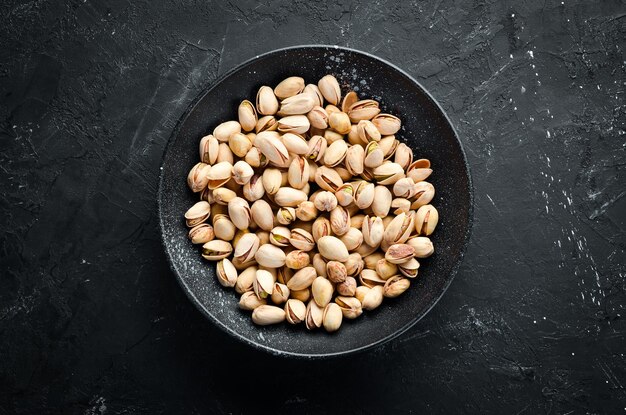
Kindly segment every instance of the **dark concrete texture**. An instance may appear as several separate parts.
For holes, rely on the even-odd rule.
[[[7,1],[0,4],[0,414],[205,413],[437,413],[538,414],[624,413],[626,406],[626,309],[626,141],[625,68],[626,8],[621,1],[498,1],[328,2],[280,1],[252,2],[83,0],[75,1]],[[371,352],[325,361],[288,360],[250,349],[209,324],[185,297],[168,267],[160,241],[156,209],[156,189],[163,150],[177,120],[201,88],[241,61],[277,47],[313,43],[346,45],[384,57],[412,74],[439,100],[459,132],[469,158],[475,186],[475,220],[472,239],[459,274],[439,304],[420,323],[397,340]]]

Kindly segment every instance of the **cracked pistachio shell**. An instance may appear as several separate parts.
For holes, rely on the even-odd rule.
[[[187,179],[187,183],[189,187],[193,192],[197,193],[203,191],[207,186],[209,182],[208,174],[212,168],[210,165],[200,162],[193,167],[188,174]]]
[[[357,176],[363,173],[364,167],[365,153],[365,149],[360,145],[352,145],[347,149],[345,159],[345,166],[352,176]]]
[[[202,248],[202,255],[204,259],[211,260],[218,260],[223,259],[229,256],[232,252],[232,245],[228,242],[221,240],[215,239],[204,244]]]
[[[409,239],[406,243],[412,246],[415,250],[415,258],[426,258],[430,256],[434,253],[434,246],[432,242],[428,237],[422,236],[418,236]]]
[[[199,145],[199,150],[200,160],[205,163],[211,165],[216,163],[219,147],[219,141],[212,135],[207,135],[202,138]]]
[[[252,143],[250,139],[246,134],[240,133],[236,133],[231,135],[228,142],[229,147],[235,156],[243,158],[252,147]]]
[[[269,268],[277,268],[281,267],[285,265],[286,256],[283,250],[273,245],[269,244],[261,245],[255,254],[255,258],[258,264],[264,267]]]
[[[285,247],[290,245],[289,238],[290,240],[291,232],[287,227],[282,226],[278,226],[273,228],[270,232],[269,242],[274,245],[281,247]]]
[[[341,112],[341,110],[335,105],[330,104],[326,106],[325,109],[329,115],[335,112]]]
[[[307,115],[311,126],[323,130],[328,128],[328,124],[329,116],[325,109],[320,106],[314,106],[311,110]]]
[[[257,266],[251,266],[244,269],[240,272],[235,285],[235,291],[240,294],[253,291],[253,286],[254,280],[256,277]]]
[[[267,159],[258,148],[253,146],[245,155],[244,159],[248,164],[254,168],[265,166],[269,162]]]
[[[354,276],[359,274],[363,270],[364,266],[364,262],[360,254],[355,252],[350,254],[347,261],[344,263],[346,270],[348,276]]]
[[[412,178],[416,183],[424,180],[429,177],[432,172],[430,161],[427,159],[418,159],[409,165],[407,172],[407,176]]]
[[[404,178],[404,171],[401,166],[395,163],[391,162],[384,162],[383,164],[373,169],[372,173],[374,177],[378,184],[385,185],[392,185],[402,178]]]
[[[336,196],[332,192],[326,191],[322,191],[315,196],[314,203],[316,209],[322,212],[329,212],[336,208],[338,203]]]
[[[411,259],[401,264],[397,265],[400,274],[408,278],[415,278],[418,274],[418,270],[420,266],[419,262],[415,258],[411,258]]]
[[[358,101],[358,96],[356,92],[354,91],[349,91],[344,97],[341,103],[341,108],[342,112],[347,113],[352,105],[356,102]]]
[[[313,223],[312,228],[312,232],[311,232],[313,236],[315,241],[318,242],[321,237],[325,236],[329,236],[331,232],[330,225],[330,221],[326,218],[320,215]]]
[[[267,194],[271,195],[275,195],[281,187],[282,177],[281,171],[275,168],[267,168],[263,171],[262,180],[263,186]]]
[[[290,291],[288,287],[284,284],[277,282],[274,285],[273,290],[271,294],[271,299],[273,303],[277,305],[285,303],[289,299]]]
[[[333,332],[337,331],[340,327],[343,319],[343,314],[341,308],[335,303],[330,303],[324,308],[323,317],[323,326],[327,332]]]
[[[384,158],[384,153],[377,141],[372,141],[366,145],[365,151],[364,166],[368,168],[375,168],[383,164]]]
[[[193,244],[203,244],[210,241],[214,239],[215,236],[213,228],[211,225],[205,223],[201,223],[190,229],[188,235],[189,238]]]
[[[325,166],[319,166],[316,171],[315,181],[319,187],[325,190],[335,193],[339,187],[343,185],[343,181],[335,169],[330,168]]]
[[[304,268],[310,264],[310,257],[308,253],[304,251],[300,250],[295,250],[288,253],[286,257],[285,266],[291,269],[298,270]]]
[[[376,247],[382,242],[384,234],[384,227],[382,219],[378,217],[366,216],[363,221],[362,228],[363,239],[366,244],[371,246]]]
[[[250,181],[243,186],[243,192],[244,198],[251,202],[261,199],[265,193],[265,189],[263,185],[262,178],[257,173],[251,177]]]
[[[380,141],[382,137],[380,133],[376,127],[371,121],[365,120],[360,120],[357,125],[357,133],[362,143],[366,145],[372,141]]]
[[[229,241],[233,239],[236,231],[236,227],[235,226],[227,215],[223,214],[216,214],[213,218],[213,224],[215,236],[218,239]]]
[[[235,192],[225,187],[221,187],[212,191],[213,202],[222,205],[229,205],[227,204],[238,195]]]
[[[285,133],[289,133],[302,134],[306,133],[310,127],[310,123],[308,119],[305,115],[291,115],[282,118],[278,120],[278,131]]]
[[[413,257],[415,252],[414,248],[410,245],[406,244],[394,244],[390,246],[385,254],[385,259],[390,262],[394,264],[400,264],[409,260]]]
[[[408,199],[413,197],[415,194],[415,184],[411,178],[406,177],[398,180],[393,186],[393,193],[395,196]]]
[[[244,161],[240,161],[236,162],[232,170],[232,177],[235,182],[240,185],[244,185],[249,182],[249,181],[254,174],[254,170],[249,164]]]
[[[389,278],[383,288],[384,297],[393,298],[397,297],[403,293],[409,288],[410,284],[410,280],[401,276],[395,276],[390,278]]]
[[[341,163],[345,158],[347,154],[348,146],[346,142],[342,140],[338,140],[329,145],[324,154],[324,164],[329,167],[334,167]]]
[[[327,101],[331,104],[336,105],[340,102],[341,96],[341,90],[338,82],[336,78],[332,75],[326,75],[319,80],[318,85],[319,90],[325,99]]]
[[[317,275],[315,268],[308,266],[297,271],[287,283],[290,290],[294,290],[298,291],[303,290],[311,286]]]
[[[380,113],[379,103],[370,99],[358,101],[352,104],[348,110],[348,114],[350,118],[353,123],[357,123],[362,120],[370,120]]]
[[[410,211],[408,214],[402,213],[392,219],[390,223],[385,228],[383,239],[386,242],[390,245],[400,243],[405,243],[409,238],[414,228],[414,212]]]
[[[329,304],[332,298],[334,290],[333,286],[331,282],[325,278],[321,277],[316,277],[312,283],[311,288],[311,292],[314,300],[320,307],[324,307]]]
[[[336,199],[338,204],[344,207],[348,206],[353,202],[354,198],[354,191],[352,183],[345,183],[339,187],[335,194]]]
[[[228,213],[231,220],[235,226],[239,229],[244,230],[249,228],[251,216],[250,208],[248,203],[244,198],[236,197],[228,203]]]
[[[351,212],[351,227],[357,228],[358,229],[362,229],[362,225],[366,215],[359,213],[360,211],[357,207],[355,212]]]
[[[296,211],[296,215],[299,220],[307,222],[312,220],[318,217],[319,212],[314,203],[310,201],[304,201],[297,206]]]
[[[390,114],[381,114],[376,115],[372,120],[372,122],[380,132],[384,136],[397,134],[396,133],[400,130],[401,122],[399,118]]]
[[[256,97],[256,108],[259,114],[266,115],[273,115],[278,111],[279,105],[278,101],[273,91],[270,87],[266,86],[262,86],[259,90]]]
[[[289,161],[289,154],[286,148],[282,142],[279,135],[278,135],[273,132],[265,131],[257,134],[255,141],[255,146],[259,148],[263,155],[271,162],[281,167],[286,166]]]
[[[325,129],[323,133],[324,138],[326,139],[329,146],[333,143],[337,141],[343,141],[345,137],[341,134],[331,129]]]
[[[293,76],[287,78],[282,81],[275,87],[273,92],[275,96],[282,100],[296,95],[303,91],[305,87],[305,83],[303,78],[297,76]]]
[[[230,163],[231,165],[234,164],[234,156],[227,143],[220,143],[218,147],[218,150],[217,163],[226,162]]]
[[[247,132],[253,131],[255,127],[258,120],[257,112],[253,104],[249,100],[245,100],[240,103],[238,110],[238,119],[242,129]]]
[[[324,310],[320,307],[317,304],[314,300],[310,300],[307,305],[305,321],[305,324],[308,330],[312,330],[321,327],[323,323],[323,318]]]
[[[360,254],[362,257],[366,257],[374,252],[379,248],[375,246],[371,246],[365,243],[363,243],[355,252]]]
[[[311,137],[308,143],[308,148],[307,152],[305,156],[309,159],[318,162],[322,159],[325,152],[327,148],[327,142],[325,138],[320,135],[315,135]]]
[[[258,237],[255,233],[246,233],[240,237],[238,241],[234,242],[235,248],[233,258],[237,260],[241,263],[245,263],[253,260],[256,253],[260,245],[260,241]]]
[[[361,303],[357,298],[350,296],[339,296],[335,299],[335,303],[340,307],[344,318],[354,319],[360,316],[363,312]]]
[[[400,198],[396,198],[392,200],[391,208],[394,208],[393,212],[395,215],[399,215],[401,213],[408,213],[411,209],[411,203],[408,199]]]
[[[348,258],[349,254],[347,249],[344,243],[339,239],[333,236],[324,236],[317,241],[319,253],[325,258],[329,260],[335,260],[341,262],[345,262]]]
[[[287,225],[291,223],[296,220],[295,208],[291,207],[282,207],[280,208],[279,208],[276,214],[276,219],[279,224],[283,225]]]
[[[255,324],[260,325],[268,325],[282,323],[285,319],[285,313],[283,309],[276,306],[268,305],[261,305],[253,310],[252,315],[252,319]]]
[[[356,298],[357,298],[362,304],[365,297],[370,290],[370,287],[365,286],[361,285],[356,288],[354,296]]]
[[[341,282],[336,285],[336,289],[339,295],[346,296],[350,297],[356,295],[357,284],[356,279],[350,276],[348,276],[345,281]]]
[[[395,163],[399,164],[402,168],[406,170],[410,166],[413,161],[413,150],[404,143],[399,143],[395,151],[394,160]]]
[[[336,261],[329,261],[326,265],[326,269],[328,280],[334,283],[340,283],[346,280],[347,276],[347,272],[346,267],[343,263]]]
[[[262,305],[266,305],[267,303],[266,299],[259,299],[253,291],[249,291],[243,293],[240,298],[239,303],[239,309],[251,311],[258,307]]]
[[[391,136],[385,136],[378,142],[379,146],[383,151],[384,155],[384,159],[386,160],[393,156],[400,142],[392,135]]]
[[[386,280],[393,276],[398,274],[398,265],[390,263],[390,262],[383,258],[383,259],[378,260],[376,267],[376,272],[382,280]]]
[[[241,125],[236,121],[227,121],[218,125],[213,131],[213,135],[219,142],[223,143],[227,143],[231,135],[237,133],[241,133]]]
[[[311,296],[310,290],[308,287],[307,289],[301,290],[291,290],[291,299],[293,299],[301,301],[305,303],[309,300]]]
[[[336,206],[330,213],[330,217],[331,229],[334,234],[338,236],[344,235],[349,231],[350,227],[350,216],[347,210],[342,206]]]
[[[227,287],[234,287],[237,281],[238,275],[237,271],[231,262],[226,257],[217,263],[216,269],[216,273],[218,281],[222,286]]]
[[[211,207],[209,203],[205,201],[200,201],[195,203],[192,207],[188,209],[184,215],[188,227],[193,227],[206,221],[210,217],[211,211]]]
[[[358,229],[350,227],[348,231],[344,234],[340,236],[340,240],[345,244],[347,249],[351,251],[355,250],[359,248],[363,242],[363,236],[362,232]]]
[[[308,113],[314,108],[316,103],[316,99],[312,95],[308,94],[299,94],[285,99],[281,102],[281,106],[278,115],[280,116],[303,115]]]
[[[422,206],[430,203],[434,197],[435,193],[435,189],[433,185],[428,182],[423,181],[415,184],[414,187],[414,200],[411,206],[412,209],[417,209]]]
[[[261,132],[268,131],[275,131],[278,127],[278,123],[276,118],[272,115],[269,115],[259,118],[255,127],[255,131],[257,134]],[[256,143],[256,137],[255,140]]]
[[[307,194],[300,190],[289,187],[282,187],[274,194],[274,200],[276,204],[282,207],[296,207],[302,202],[307,200]]]
[[[250,209],[252,218],[257,225],[262,229],[266,231],[271,231],[273,227],[273,212],[269,203],[264,200],[256,200],[252,205]]]
[[[308,232],[303,229],[298,228],[291,230],[290,239],[291,245],[300,250],[307,251],[311,251],[315,246],[315,242],[313,236]]]
[[[329,126],[338,133],[343,135],[349,133],[352,125],[349,118],[348,114],[341,112],[333,112],[329,114],[328,121]]]
[[[224,185],[231,179],[232,175],[232,163],[224,161],[213,165],[208,173],[208,188],[213,190]]]
[[[369,183],[365,181],[358,181],[354,188],[354,201],[356,206],[360,209],[365,209],[369,208],[372,204],[374,200],[375,194],[375,186],[373,183]]]
[[[368,269],[364,269],[361,273],[359,278],[362,284],[371,288],[378,285],[384,285],[386,281],[385,279],[381,278],[375,270]]]
[[[291,298],[285,304],[284,309],[286,317],[287,322],[291,324],[298,324],[304,321],[306,317],[306,305],[300,300]]]
[[[438,222],[439,217],[438,212],[434,206],[430,205],[424,205],[417,210],[415,218],[415,227],[418,235],[431,235],[434,231]]]
[[[293,158],[289,166],[288,173],[288,182],[290,186],[296,189],[303,189],[308,182],[309,176],[309,164],[304,157],[299,156]]]
[[[374,200],[371,206],[373,213],[377,216],[381,218],[385,218],[388,214],[391,206],[392,196],[391,191],[386,187],[381,185],[377,185],[374,190]]]
[[[305,155],[308,150],[308,144],[306,140],[301,136],[296,134],[291,133],[287,133],[282,136],[282,141],[289,153],[299,155]]]
[[[325,259],[323,258],[321,254],[317,253],[313,255],[312,264],[315,269],[318,276],[327,277],[327,270],[326,272],[327,263]]]
[[[384,286],[378,285],[371,288],[366,292],[362,301],[362,308],[366,310],[372,310],[376,308],[381,305],[384,297]]]
[[[304,89],[303,92],[311,95],[315,98],[316,102],[315,100],[317,106],[323,106],[324,102],[324,99],[317,85],[313,84],[307,84]]]
[[[362,142],[358,134],[358,129],[356,124],[352,124],[350,132],[347,135],[347,141],[352,145],[362,145]]]

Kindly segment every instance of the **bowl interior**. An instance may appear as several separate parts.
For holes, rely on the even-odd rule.
[[[308,46],[278,50],[252,59],[227,74],[210,88],[204,91],[182,118],[173,134],[164,157],[159,193],[160,218],[164,243],[171,265],[184,290],[203,313],[222,328],[244,341],[273,353],[306,356],[324,356],[346,353],[373,346],[400,334],[420,319],[432,307],[445,291],[463,254],[469,231],[472,206],[471,183],[462,147],[448,119],[433,99],[419,84],[398,68],[373,56],[349,49],[318,46]],[[258,327],[251,322],[250,313],[238,309],[238,297],[233,290],[221,287],[215,277],[215,264],[202,260],[199,248],[188,241],[183,214],[198,198],[185,186],[188,170],[198,161],[198,142],[201,137],[211,132],[218,123],[236,118],[238,104],[244,99],[254,100],[257,89],[263,85],[274,86],[287,76],[300,75],[309,83],[314,83],[327,73],[335,74],[344,91],[355,90],[361,98],[371,98],[380,102],[382,110],[400,117],[404,125],[396,137],[412,148],[416,157],[430,159],[435,173],[428,179],[436,187],[436,195],[433,202],[440,214],[438,229],[432,237],[437,252],[430,259],[422,260],[418,278],[413,280],[409,290],[396,299],[386,299],[378,309],[365,313],[356,320],[345,320],[338,332],[330,335],[322,331],[308,332],[302,325],[294,326],[283,324],[267,327]]]

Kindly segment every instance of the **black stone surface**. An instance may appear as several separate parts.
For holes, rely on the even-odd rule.
[[[83,0],[63,2],[3,2],[0,6],[0,222],[0,413],[340,413],[624,413],[626,406],[625,275],[626,226],[624,65],[625,9],[623,2],[543,1],[331,2],[144,2]],[[458,130],[468,153],[476,193],[475,222],[468,252],[453,285],[431,313],[401,338],[373,352],[327,361],[301,362],[268,355],[235,341],[210,324],[186,298],[167,266],[159,238],[156,210],[156,188],[164,146],[175,123],[199,89],[239,62],[277,47],[314,43],[347,45],[387,58],[417,78],[441,103]]]

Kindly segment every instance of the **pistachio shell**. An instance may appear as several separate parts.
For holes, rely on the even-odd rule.
[[[298,157],[294,157],[289,166],[288,173],[288,181],[291,186],[296,189],[302,189],[308,183],[309,175],[309,164],[305,158],[300,156]]]
[[[297,290],[297,291],[305,289],[311,286],[317,275],[315,268],[308,266],[297,271],[293,276],[287,283],[290,290]]]
[[[298,270],[304,268],[310,264],[310,257],[308,253],[304,251],[300,250],[295,250],[288,253],[286,257],[285,266],[291,269]]]
[[[338,293],[343,296],[354,296],[356,292],[357,286],[356,279],[350,276],[348,276],[345,281],[337,284],[336,289]]]
[[[348,111],[348,115],[353,123],[357,123],[362,120],[370,120],[380,113],[379,105],[376,101],[369,99],[365,100],[361,100],[356,102],[351,105]]]
[[[307,115],[311,126],[320,129],[324,129],[328,128],[328,122],[329,116],[325,109],[320,106],[315,106]]]
[[[281,102],[281,106],[278,114],[281,116],[300,115],[307,114],[315,107],[316,101],[315,97],[309,94],[299,94],[285,99]]]
[[[303,229],[297,228],[291,231],[290,240],[291,245],[300,250],[307,251],[311,251],[315,246],[315,242],[313,236],[308,232]]]
[[[220,162],[220,163],[213,165],[208,173],[208,189],[215,189],[224,185],[231,179],[232,175],[232,164],[229,162]]]
[[[321,327],[323,323],[323,318],[324,310],[318,306],[315,301],[312,300],[307,303],[306,317],[305,322],[307,329],[312,330]]]
[[[241,309],[251,311],[262,305],[266,305],[267,303],[266,299],[259,299],[253,291],[243,292],[239,301],[239,306]]]
[[[251,213],[251,217],[258,226],[262,229],[266,231],[271,231],[273,227],[273,213],[270,205],[264,200],[256,200],[252,205],[250,209]]]
[[[338,236],[344,235],[349,231],[350,227],[350,216],[347,210],[342,206],[336,206],[330,213],[330,217],[331,231]]]
[[[279,206],[284,207],[296,207],[302,202],[307,200],[307,195],[303,191],[289,187],[281,187],[274,196],[274,200]]]
[[[241,132],[241,125],[236,121],[227,121],[220,124],[214,129],[213,134],[218,141],[222,143],[227,143],[229,139],[232,134]]]
[[[303,78],[297,76],[293,76],[285,79],[278,84],[274,89],[274,95],[283,101],[286,98],[294,96],[298,94],[303,91],[305,87],[305,83]]]
[[[250,223],[251,215],[250,208],[248,203],[244,198],[236,197],[228,203],[228,213],[231,220],[235,226],[239,229],[243,230],[248,228]]]
[[[388,279],[383,289],[384,296],[390,298],[394,298],[402,294],[408,289],[410,285],[410,281],[406,278],[399,276],[395,276]]]
[[[215,239],[204,244],[202,248],[202,255],[204,259],[211,260],[219,260],[228,257],[232,252],[232,245],[228,242],[221,240]]]
[[[327,75],[319,80],[318,85],[319,90],[326,100],[331,104],[336,105],[340,102],[341,96],[341,90],[339,84],[337,80],[333,75]]]
[[[277,247],[273,245],[269,244],[261,245],[255,254],[255,258],[259,265],[268,268],[278,268],[284,266],[286,257],[284,251]]]
[[[249,182],[249,181],[254,174],[254,171],[250,165],[244,161],[240,161],[236,162],[232,170],[232,177],[235,182],[240,185],[244,185]]]
[[[366,145],[372,141],[380,141],[382,137],[380,133],[376,127],[371,121],[365,120],[360,120],[357,125],[357,133],[362,143]]]
[[[212,167],[209,165],[201,162],[196,164],[190,171],[187,177],[187,183],[189,187],[192,191],[196,193],[200,192],[206,188],[209,181],[208,175]]]
[[[431,235],[434,231],[438,222],[439,217],[438,212],[432,205],[426,205],[421,207],[420,207],[416,213],[415,221],[415,225],[417,233],[425,236]]]
[[[331,301],[334,289],[330,281],[325,278],[321,277],[316,277],[312,283],[311,288],[311,292],[314,300],[320,307],[324,307]]]
[[[430,256],[434,253],[434,247],[432,241],[427,237],[423,236],[414,237],[409,239],[406,243],[412,246],[415,250],[415,258],[426,258]]]
[[[257,112],[253,104],[249,100],[245,100],[241,102],[238,108],[238,115],[239,123],[244,131],[248,132],[254,130],[255,127],[258,120]]]
[[[382,304],[384,290],[383,286],[378,285],[371,288],[367,291],[362,301],[362,308],[366,310],[372,310],[376,308]]]
[[[356,176],[362,174],[364,169],[365,152],[364,148],[360,145],[353,145],[348,148],[346,152],[345,163],[347,169],[352,175]]]
[[[382,135],[391,135],[396,134],[399,130],[401,126],[401,122],[399,118],[390,114],[379,114],[372,119],[372,123],[375,125]]]
[[[193,227],[206,221],[210,216],[211,208],[208,202],[204,201],[196,202],[190,209],[188,209],[184,216],[185,217],[187,226]]]
[[[309,129],[310,125],[308,118],[304,115],[291,115],[281,118],[278,122],[278,131],[286,133],[291,133],[302,134],[306,133]]]
[[[333,236],[323,236],[317,241],[319,253],[325,258],[329,260],[335,260],[341,262],[345,262],[348,258],[349,254],[347,249],[343,242],[337,238]]]
[[[400,274],[404,276],[409,278],[413,278],[417,277],[418,271],[420,264],[415,258],[411,258],[411,259],[401,264],[397,265]]]
[[[272,132],[258,132],[255,142],[255,146],[259,148],[264,156],[271,162],[279,166],[286,166],[289,160],[289,153],[278,136]]]
[[[287,225],[293,222],[296,218],[295,209],[292,207],[282,207],[278,209],[276,216],[277,222],[283,225]]]
[[[243,195],[248,201],[253,202],[262,198],[265,194],[265,190],[261,176],[256,174],[251,177],[250,181],[243,186]]]
[[[329,126],[338,133],[343,135],[349,133],[351,128],[351,123],[348,114],[341,112],[334,112],[329,114],[328,121]]]
[[[223,214],[217,214],[219,215],[214,215],[213,222],[215,237],[225,241],[229,241],[233,239],[235,234],[236,228],[235,226],[229,218],[229,217]]]
[[[412,209],[417,209],[422,206],[430,203],[434,197],[435,193],[435,189],[432,184],[424,181],[415,184],[413,190],[415,199],[411,206]]]
[[[365,151],[364,166],[368,168],[375,168],[383,164],[384,158],[384,152],[376,141],[372,141],[366,145]]]
[[[188,235],[189,238],[193,244],[203,244],[210,241],[214,239],[215,236],[213,228],[211,225],[205,223],[201,223],[190,229]]]
[[[217,159],[218,152],[219,146],[219,141],[212,135],[207,135],[202,138],[200,142],[199,147],[200,160],[205,163],[211,165],[215,164]]]
[[[281,183],[282,177],[280,170],[273,168],[268,168],[263,171],[262,180],[263,186],[267,194],[271,195],[275,195],[281,187]]]
[[[270,87],[266,86],[262,86],[259,90],[257,94],[256,101],[256,107],[259,114],[266,115],[271,115],[275,114],[278,110],[279,105],[278,101],[273,91]]]
[[[291,133],[287,133],[282,136],[282,141],[285,147],[290,154],[305,155],[308,150],[308,144],[306,140],[301,136],[296,134]]]
[[[340,307],[335,303],[329,303],[325,308],[323,314],[323,326],[327,332],[333,332],[337,331],[340,327],[342,322],[343,314]]]
[[[340,307],[344,318],[354,319],[360,316],[363,312],[361,303],[357,298],[350,296],[339,296],[335,299],[335,303]]]
[[[331,232],[330,227],[330,221],[326,217],[320,216],[314,222],[312,226],[312,232],[311,232],[313,236],[315,241],[317,242],[321,237],[330,235]]]
[[[340,283],[346,280],[347,276],[347,272],[346,267],[343,263],[336,261],[329,261],[326,265],[326,269],[328,278],[331,282]]]
[[[330,212],[337,207],[337,199],[335,195],[331,192],[327,191],[322,191],[316,195],[314,204],[317,210],[322,211]]]
[[[271,295],[271,299],[273,303],[278,305],[284,303],[288,300],[290,293],[289,288],[284,284],[277,282],[275,282]]]
[[[308,146],[308,150],[305,156],[309,159],[317,162],[321,160],[327,148],[327,142],[325,138],[319,135],[313,135],[309,141]]]
[[[235,248],[233,258],[237,260],[242,263],[245,263],[253,260],[258,249],[260,245],[260,241],[257,235],[253,233],[245,233],[239,240],[234,243]]]
[[[395,244],[390,246],[385,254],[385,259],[391,263],[396,264],[400,264],[409,260],[413,257],[415,252],[414,248],[410,245],[406,244]]]
[[[348,113],[348,112],[350,108],[354,103],[358,101],[358,96],[356,92],[354,91],[349,91],[344,97],[342,101],[341,108],[341,109],[344,113]]]
[[[341,163],[345,158],[347,154],[348,148],[346,142],[342,140],[338,140],[329,145],[324,154],[324,164],[329,167],[334,167]]]
[[[278,123],[276,118],[272,115],[266,115],[266,116],[259,118],[255,127],[255,131],[257,134],[264,131],[275,131],[278,127]]]
[[[257,266],[251,266],[246,268],[240,272],[235,285],[235,291],[240,294],[247,292],[251,292],[253,289],[253,284],[256,277]]]
[[[318,185],[322,189],[335,193],[339,187],[343,185],[343,181],[335,169],[330,168],[325,166],[320,166],[316,171],[315,181]]]
[[[311,221],[317,217],[319,213],[314,203],[310,201],[304,201],[297,206],[296,211],[296,215],[299,220],[306,221]]]
[[[306,305],[302,301],[295,299],[289,299],[285,304],[284,309],[286,316],[286,320],[291,324],[296,324],[300,323],[304,321],[306,317]]]
[[[372,173],[374,177],[378,184],[385,185],[391,185],[396,183],[400,179],[404,178],[404,171],[400,165],[392,162],[384,162],[383,164],[373,169]]]
[[[304,89],[302,93],[307,93],[312,95],[316,100],[316,105],[321,106],[322,106],[324,102],[323,101],[324,99],[316,84],[307,84]]]
[[[374,214],[382,219],[388,215],[391,205],[392,195],[388,188],[381,185],[377,185],[374,190],[374,200],[371,206]]]
[[[285,320],[285,314],[284,310],[278,307],[269,305],[261,305],[253,310],[252,317],[253,322],[258,325],[268,325],[280,323]]]
[[[238,276],[237,271],[231,262],[231,261],[225,258],[219,261],[216,267],[216,273],[218,281],[222,286],[227,287],[234,287],[236,283]]]

